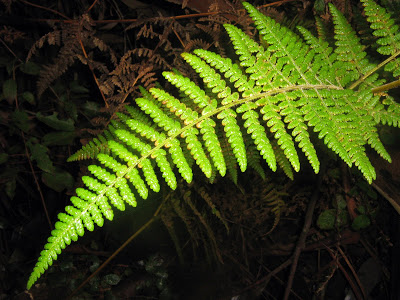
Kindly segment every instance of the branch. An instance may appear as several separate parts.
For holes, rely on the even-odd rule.
[[[70,18],[59,12],[55,10],[42,6],[23,0],[20,0],[20,2],[21,2],[28,5],[35,7],[52,12],[53,13],[59,15],[65,19],[67,20],[71,20]],[[66,20],[58,20],[62,22]]]
[[[314,210],[316,203],[319,198],[320,189],[322,178],[319,174],[317,181],[315,190],[312,196],[306,212],[305,220],[302,231],[297,244],[295,251],[293,255],[293,262],[290,271],[290,273],[284,295],[284,300],[288,300],[289,296],[293,282],[294,277],[296,270],[301,251],[305,248],[305,242],[307,235],[312,223],[312,218]]]
[[[118,23],[133,23],[139,21],[163,20],[176,20],[190,18],[197,18],[221,14],[233,14],[228,11],[214,11],[212,12],[191,14],[175,16],[161,17],[142,19],[124,19],[102,20],[93,20],[93,22],[97,24]],[[41,22],[64,23],[74,23],[78,20],[72,20],[67,17],[64,17],[68,20],[50,19],[29,19],[32,21]],[[297,1],[301,0],[282,0],[260,6],[257,8],[262,8],[274,6],[280,6],[285,3]],[[89,11],[92,7],[97,1],[95,1],[92,5],[87,11]],[[238,11],[244,11],[243,9]],[[60,13],[53,11],[56,13],[60,14]],[[24,0],[19,1],[25,2]]]

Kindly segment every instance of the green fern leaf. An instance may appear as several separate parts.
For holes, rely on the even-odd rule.
[[[104,219],[113,220],[113,206],[122,211],[126,205],[137,206],[136,196],[147,199],[150,190],[160,192],[160,180],[165,181],[172,190],[178,187],[177,172],[188,183],[192,182],[195,164],[208,179],[213,181],[218,171],[223,177],[227,172],[237,185],[238,169],[245,171],[248,164],[264,177],[264,172],[259,161],[262,156],[273,172],[280,166],[289,178],[294,178],[293,171],[301,170],[298,150],[302,150],[316,174],[319,170],[319,162],[312,138],[311,130],[349,166],[355,165],[369,182],[375,179],[375,171],[365,152],[367,144],[384,158],[391,160],[379,138],[376,126],[381,123],[400,127],[400,105],[386,93],[374,93],[374,89],[382,85],[385,80],[377,71],[385,62],[377,66],[370,62],[357,36],[343,16],[334,6],[330,5],[335,27],[336,48],[332,49],[325,40],[316,38],[303,28],[298,28],[303,38],[261,13],[248,3],[243,3],[259,31],[262,43],[258,44],[237,27],[229,24],[225,27],[239,59],[238,63],[206,50],[196,50],[193,54],[183,53],[183,58],[198,73],[204,84],[203,88],[177,72],[163,72],[164,78],[178,89],[178,93],[169,93],[160,88],[153,88],[148,92],[141,88],[143,97],[135,99],[137,108],[126,106],[127,114],[117,113],[118,120],[111,120],[109,127],[103,133],[72,156],[69,160],[96,158],[96,163],[88,167],[90,175],[81,177],[85,187],[78,188],[65,212],[58,215],[58,219],[28,281],[28,290],[52,263],[66,246],[84,235],[85,230],[93,231],[96,224],[103,227]],[[399,54],[400,45],[398,29],[386,12],[370,0],[363,0],[367,16],[378,39],[379,51],[393,59]],[[217,242],[207,223],[190,199],[190,193],[185,193],[182,197],[204,226],[214,251],[218,255]],[[385,66],[397,76],[398,60],[394,60]],[[187,217],[172,202],[176,212],[191,230]],[[275,213],[279,218],[279,208]],[[275,204],[278,209],[282,203]]]

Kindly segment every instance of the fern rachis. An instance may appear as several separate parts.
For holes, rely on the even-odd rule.
[[[253,40],[238,28],[232,25],[225,25],[239,59],[239,64],[206,50],[195,50],[193,54],[186,53],[182,55],[204,81],[203,88],[176,72],[164,72],[165,79],[179,89],[183,97],[179,99],[162,89],[153,88],[135,101],[140,110],[128,107],[129,116],[119,113],[119,121],[115,121],[102,136],[81,150],[75,159],[95,157],[99,163],[88,167],[91,175],[81,178],[86,188],[78,188],[75,196],[71,198],[72,205],[66,207],[66,213],[60,213],[58,221],[28,281],[28,289],[52,263],[66,246],[83,235],[85,229],[94,230],[94,223],[101,227],[105,219],[113,220],[111,204],[121,210],[125,210],[125,203],[136,206],[136,197],[147,199],[149,188],[156,192],[160,191],[159,171],[170,189],[175,189],[178,184],[174,167],[189,184],[193,178],[193,163],[197,164],[206,177],[213,178],[217,171],[223,176],[237,164],[242,172],[247,168],[247,148],[256,148],[273,172],[277,169],[277,164],[282,166],[287,174],[300,169],[298,148],[302,150],[316,173],[319,171],[319,159],[310,135],[311,130],[349,166],[356,165],[369,183],[375,178],[375,171],[366,154],[367,143],[386,159],[390,158],[379,139],[376,128],[376,124],[383,123],[399,126],[400,106],[388,95],[374,95],[372,89],[383,84],[384,80],[376,72],[367,77],[362,76],[376,68],[368,59],[351,27],[335,7],[330,6],[335,25],[337,47],[333,51],[326,42],[313,37],[306,29],[298,28],[304,39],[262,14],[249,4],[244,3],[260,34],[264,47]],[[400,47],[400,42],[393,30],[378,34],[391,37],[382,42],[396,50],[381,52],[394,59]],[[226,140],[230,146],[235,160],[228,159],[222,147]],[[374,18],[371,27],[379,28],[380,18]],[[359,51],[348,54],[349,45],[355,46]],[[365,0],[364,5],[369,7],[373,1]]]

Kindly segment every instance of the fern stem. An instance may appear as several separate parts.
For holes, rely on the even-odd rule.
[[[381,92],[386,91],[390,89],[396,88],[396,87],[400,86],[400,79],[395,81],[394,81],[387,84],[382,85],[374,88],[371,90],[374,94],[377,94]]]
[[[398,51],[384,61],[368,72],[362,77],[351,85],[350,85],[349,89],[353,89],[363,82],[363,81],[371,75],[375,73],[376,71],[384,66],[395,58],[400,55],[400,50]],[[375,93],[377,93],[377,92],[373,90],[378,88],[374,88],[372,91]],[[380,88],[378,92],[385,90],[386,89],[380,90]],[[381,87],[385,86],[387,85],[384,85]],[[389,87],[392,88],[394,87]]]

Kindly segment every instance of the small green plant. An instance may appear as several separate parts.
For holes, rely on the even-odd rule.
[[[335,208],[330,208],[323,211],[319,215],[317,220],[317,224],[320,229],[327,230],[340,229],[346,226],[351,226],[352,229],[358,231],[367,228],[371,223],[370,215],[368,214],[366,209],[364,205],[360,205],[356,208],[357,216],[350,222],[351,219],[348,212],[346,200],[340,195],[336,195],[336,198],[331,205]]]
[[[366,146],[371,147],[386,160],[390,158],[379,138],[377,124],[400,125],[400,107],[385,90],[399,85],[399,80],[385,85],[386,80],[380,72],[382,68],[394,78],[400,75],[400,34],[397,27],[384,9],[371,0],[364,0],[365,13],[377,40],[378,52],[387,57],[381,64],[373,64],[356,34],[339,10],[330,4],[329,8],[333,19],[336,45],[333,49],[323,37],[317,38],[304,28],[297,27],[302,37],[277,23],[247,3],[243,3],[259,32],[261,42],[257,43],[237,27],[227,24],[225,28],[234,47],[237,57],[231,59],[203,49],[181,55],[204,81],[199,85],[177,72],[163,72],[164,78],[178,89],[180,93],[168,92],[159,88],[142,91],[143,97],[135,99],[136,106],[127,107],[128,114],[117,113],[119,120],[113,120],[105,132],[72,156],[70,160],[95,158],[98,162],[88,167],[91,176],[81,177],[86,188],[78,188],[65,212],[58,215],[59,220],[51,234],[28,281],[28,290],[53,262],[66,246],[85,234],[85,230],[94,231],[94,225],[103,226],[104,218],[113,220],[112,205],[123,211],[126,204],[136,206],[137,197],[146,199],[150,190],[160,192],[159,172],[168,186],[173,190],[178,186],[177,173],[189,184],[192,180],[196,164],[203,174],[212,181],[218,175],[234,174],[238,168],[244,173],[249,163],[250,151],[253,160],[255,155],[264,159],[273,172],[279,165],[291,179],[300,168],[301,150],[315,172],[319,172],[320,164],[313,136],[319,139],[350,167],[355,165],[370,184],[376,177],[375,171],[366,153]]]

